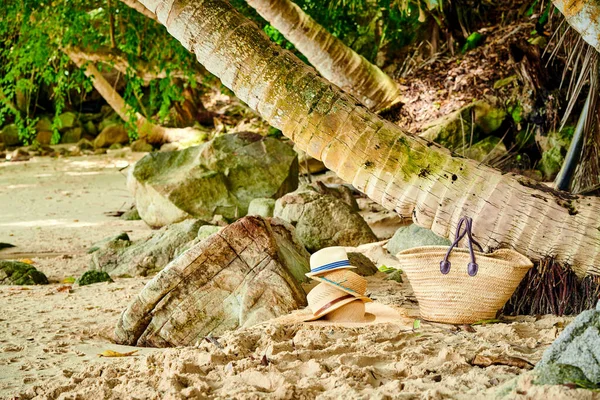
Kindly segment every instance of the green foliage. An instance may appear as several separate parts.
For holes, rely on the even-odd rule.
[[[37,0],[8,0],[3,3],[3,11],[0,17],[0,127],[7,122],[13,122],[18,126],[20,138],[26,143],[32,142],[36,134],[34,128],[37,112],[54,113],[52,142],[57,143],[60,139],[59,128],[57,116],[67,110],[79,111],[93,87],[91,82],[84,74],[82,69],[77,68],[63,50],[72,47],[87,53],[114,55],[126,60],[129,66],[127,72],[117,78],[125,82],[124,100],[137,112],[148,117],[158,113],[160,119],[165,118],[172,103],[181,99],[180,87],[189,83],[199,70],[195,58],[165,31],[164,27],[118,1],[113,1],[109,10],[107,0],[60,0],[50,3]],[[167,77],[152,83],[155,87],[154,92],[145,87],[146,83],[139,76],[138,69],[166,71]],[[171,77],[172,71],[183,72],[187,78],[175,82]],[[109,15],[113,16],[115,22],[113,27],[115,47],[111,44]],[[99,70],[109,72],[111,62],[95,63]],[[138,137],[133,125],[129,124],[131,138]]]
[[[425,10],[431,10],[439,6],[436,0],[341,0],[295,0],[298,5],[333,35],[341,40],[347,45],[370,61],[374,62],[379,51],[383,51],[389,53],[394,52],[411,43],[415,40],[418,27],[425,21],[424,16]]]
[[[463,54],[470,50],[474,49],[483,43],[484,37],[484,36],[477,32],[474,32],[468,36],[465,43],[462,48],[461,51]]]

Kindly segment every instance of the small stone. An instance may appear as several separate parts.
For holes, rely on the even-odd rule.
[[[51,144],[53,133],[50,131],[38,131],[36,137],[36,141],[41,144],[43,145],[47,145]]]
[[[83,126],[85,133],[93,137],[97,136],[98,134],[98,130],[96,126],[93,122],[94,121],[87,121]]]
[[[67,130],[62,134],[60,142],[63,143],[76,143],[80,141],[83,131],[84,130],[80,127],[77,127]]]
[[[121,215],[120,219],[129,221],[140,220],[141,220],[141,218],[137,209],[137,208],[134,207]]]
[[[112,124],[103,129],[100,133],[96,138],[94,142],[95,148],[107,148],[114,144],[124,144],[129,143],[129,137],[123,125],[119,124]]]
[[[1,132],[2,140],[5,146],[9,147],[16,146],[20,145],[22,143],[19,137],[18,132],[18,128],[16,124],[9,124],[4,127]]]
[[[25,150],[21,148],[19,148],[15,150],[6,158],[13,162],[26,161],[30,159],[31,157],[28,151]]]
[[[85,139],[81,139],[78,143],[77,141],[77,147],[81,150],[94,150],[94,145],[89,140]]]
[[[152,152],[153,150],[153,146],[143,139],[139,139],[131,143],[130,147],[131,147],[132,152]]]
[[[352,271],[362,276],[369,276],[373,275],[378,272],[378,270],[374,263],[367,257],[364,254],[352,252],[348,252],[347,255],[351,265],[357,267],[357,268]]]
[[[218,232],[222,230],[224,228],[223,227],[211,225],[204,225],[199,228],[197,238],[198,241],[201,241]]]
[[[72,112],[66,112],[64,113],[63,113],[58,116],[59,122],[59,130],[60,132],[64,132],[78,125],[78,119],[76,114]],[[78,139],[71,143],[76,143]]]
[[[0,284],[5,285],[44,285],[49,283],[47,277],[41,272],[31,265],[23,262],[16,261],[0,260]]]
[[[273,217],[273,212],[275,205],[275,199],[269,198],[259,198],[251,201],[248,208],[248,215],[258,215],[264,217]]]
[[[76,283],[80,286],[84,286],[96,283],[105,282],[114,282],[108,273],[101,271],[94,270],[90,270],[85,272],[77,279]]]
[[[415,224],[413,224],[399,228],[387,244],[387,250],[394,256],[401,251],[412,248],[424,246],[448,246],[451,244],[450,240],[441,237],[435,234],[430,230],[420,227]]]

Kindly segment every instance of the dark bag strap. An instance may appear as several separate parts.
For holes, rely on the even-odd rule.
[[[469,276],[475,276],[478,271],[478,265],[476,262],[475,255],[473,249],[473,243],[477,246],[482,253],[484,248],[472,237],[472,219],[469,217],[462,217],[458,223],[454,241],[448,250],[444,258],[440,263],[440,270],[442,274],[447,274],[450,272],[451,264],[448,259],[453,248],[458,246],[459,242],[467,235],[468,239],[468,246],[471,260],[468,264],[467,269]],[[465,229],[461,232],[464,223]]]

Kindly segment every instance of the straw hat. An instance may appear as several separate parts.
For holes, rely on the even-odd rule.
[[[364,306],[364,301],[358,298],[353,295],[322,282],[320,283],[308,293],[307,298],[309,306],[313,314],[303,321],[311,321],[316,320],[334,311],[342,308],[350,303],[356,302],[363,303],[362,314],[355,306],[343,314],[343,318],[351,318],[349,322],[361,322],[365,319]]]
[[[305,274],[308,277],[312,277],[324,274],[328,272],[342,269],[357,268],[351,265],[344,247],[335,246],[337,247],[330,247],[319,250],[310,256],[310,264],[311,272]]]
[[[372,300],[365,296],[367,285],[367,280],[354,272],[346,269],[342,269],[328,272],[321,276],[312,276],[311,278],[315,280],[332,286],[344,292],[352,295],[356,298],[366,302],[371,302]]]

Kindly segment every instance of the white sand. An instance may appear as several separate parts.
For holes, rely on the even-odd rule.
[[[132,357],[102,358],[96,355],[107,349],[125,352],[133,348],[111,344],[112,331],[120,313],[149,278],[118,279],[114,282],[62,290],[60,281],[68,276],[76,276],[86,270],[90,257],[83,252],[93,241],[127,230],[136,238],[149,232],[143,224],[106,217],[103,212],[129,206],[133,200],[124,187],[125,178],[118,170],[117,162],[130,159],[116,159],[105,156],[66,160],[42,160],[0,167],[0,241],[18,244],[18,248],[0,251],[0,257],[37,253],[66,254],[70,257],[33,257],[36,266],[56,282],[46,286],[26,287],[0,286],[0,398],[87,399],[279,398],[283,399],[342,398],[398,398],[402,399],[493,398],[500,389],[509,394],[506,398],[591,398],[592,392],[556,387],[531,386],[531,374],[512,366],[475,367],[469,364],[475,355],[516,356],[535,363],[570,319],[550,316],[515,318],[513,322],[475,327],[473,333],[447,325],[422,322],[420,329],[413,330],[412,322],[418,317],[418,309],[409,285],[386,280],[382,273],[369,278],[369,291],[375,300],[395,308],[401,317],[394,323],[357,327],[332,327],[325,324],[291,324],[284,318],[223,335],[218,341],[222,348],[209,341],[202,341],[194,348],[170,349],[142,349]],[[513,379],[520,375],[518,386]]]

